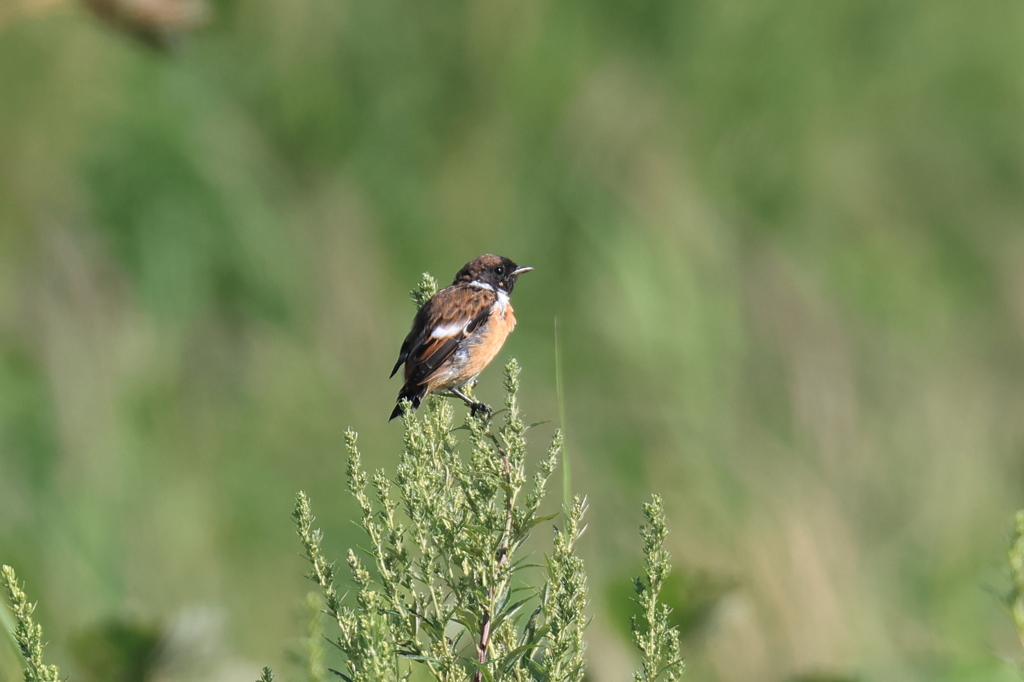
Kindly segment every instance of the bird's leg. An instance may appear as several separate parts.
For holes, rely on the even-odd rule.
[[[472,416],[478,416],[478,414],[491,415],[491,408],[487,405],[481,402],[474,401],[468,395],[455,388],[449,389],[449,391],[463,401],[470,407]]]

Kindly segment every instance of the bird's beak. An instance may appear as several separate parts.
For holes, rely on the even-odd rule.
[[[528,266],[522,266],[514,270],[512,274],[516,276],[525,272],[531,271],[535,268]]]

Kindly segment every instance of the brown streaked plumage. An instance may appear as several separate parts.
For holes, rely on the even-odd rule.
[[[517,322],[508,299],[519,274],[533,269],[519,266],[507,258],[486,254],[464,265],[451,285],[440,290],[424,304],[415,317],[411,330],[403,343],[391,376],[405,363],[404,384],[398,395],[398,403],[391,414],[390,420],[402,414],[401,401],[408,398],[415,410],[426,395],[448,390],[464,400],[476,411],[487,407],[470,399],[458,390],[474,379],[496,356]]]

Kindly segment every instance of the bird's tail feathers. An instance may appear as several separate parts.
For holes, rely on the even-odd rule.
[[[408,400],[411,404],[411,410],[416,410],[425,396],[427,392],[426,386],[418,385],[420,386],[407,386],[403,387],[398,396],[396,405],[389,418],[389,421],[403,415],[403,401]]]

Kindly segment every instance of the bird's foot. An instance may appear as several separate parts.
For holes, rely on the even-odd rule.
[[[464,401],[470,407],[471,415],[474,417],[488,418],[493,414],[493,410],[489,406],[484,403],[473,400],[470,396],[456,388],[451,388],[449,392]]]
[[[493,411],[491,407],[481,402],[470,403],[470,412],[473,417],[487,418],[492,417]]]

